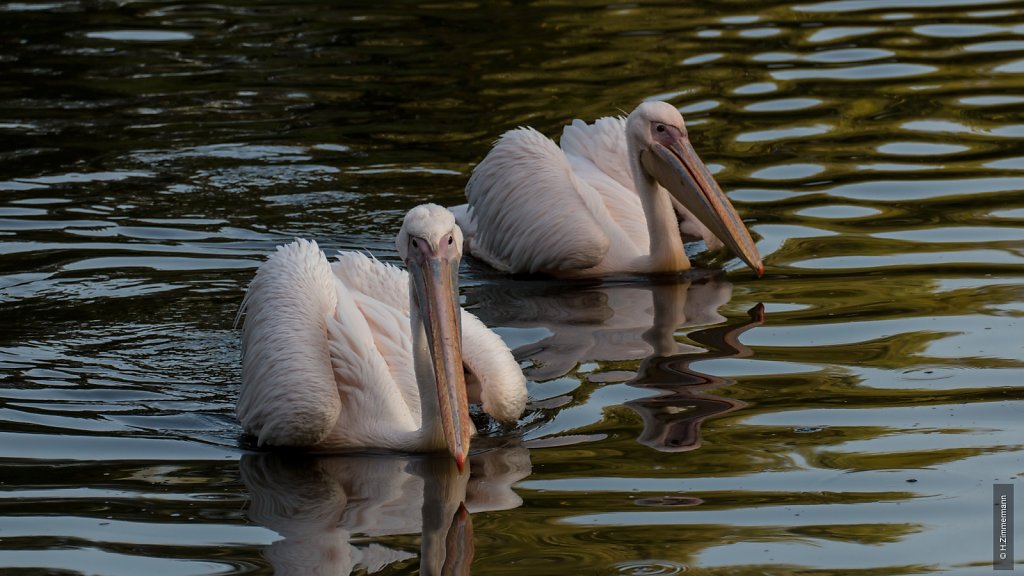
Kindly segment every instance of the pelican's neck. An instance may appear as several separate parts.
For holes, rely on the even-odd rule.
[[[630,162],[635,186],[641,201],[648,228],[650,253],[642,271],[648,273],[667,273],[683,271],[689,269],[690,263],[685,253],[678,221],[668,192],[662,187],[646,172],[640,161],[640,151],[634,143],[630,141]]]
[[[420,310],[414,296],[410,290],[410,319],[412,335],[414,368],[419,396],[419,403],[421,432],[426,443],[430,448],[443,449],[446,445],[441,425],[440,410],[434,367],[429,350],[429,344]]]

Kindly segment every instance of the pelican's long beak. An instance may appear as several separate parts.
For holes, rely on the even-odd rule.
[[[641,161],[645,169],[681,203],[689,210],[741,259],[758,273],[759,278],[763,273],[763,266],[756,246],[748,230],[728,198],[720,188],[708,169],[698,156],[684,131],[682,137],[674,140],[667,146],[656,142],[641,154]]]
[[[462,359],[460,313],[458,302],[458,274],[460,255],[453,246],[442,244],[435,253],[430,249],[425,249],[409,261],[409,269],[415,292],[415,300],[423,321],[431,356],[439,406],[440,425],[448,448],[455,460],[460,472],[464,470],[468,456],[470,440],[474,430],[469,415],[465,378]]]

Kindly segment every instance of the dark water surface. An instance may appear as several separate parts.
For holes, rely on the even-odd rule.
[[[613,4],[578,2],[451,3],[87,2],[0,2],[0,572],[7,574],[280,574],[417,573],[421,555],[437,572],[486,574],[985,574],[992,568],[992,484],[1023,482],[1024,443],[1024,1],[870,0]],[[376,456],[308,458],[245,453],[232,412],[240,372],[234,316],[253,270],[275,245],[301,234],[328,248],[360,248],[394,262],[393,235],[405,210],[425,200],[457,204],[470,170],[501,131],[527,123],[554,137],[566,121],[627,112],[646,97],[668,100],[685,112],[694,142],[757,235],[767,274],[759,281],[735,260],[710,262],[727,273],[700,273],[679,284],[636,281],[579,284],[505,279],[465,266],[464,301],[515,348],[529,371],[532,405],[517,434],[493,429],[480,439],[469,482],[429,458]]]

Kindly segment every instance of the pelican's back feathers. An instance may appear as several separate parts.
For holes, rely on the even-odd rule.
[[[559,144],[567,156],[585,158],[626,189],[633,191],[634,183],[628,159],[624,117],[603,117],[590,124],[577,118],[569,125],[565,126]]]
[[[501,271],[531,273],[589,268],[599,264],[609,248],[609,240],[595,220],[604,209],[596,195],[578,193],[580,186],[563,152],[549,139],[531,128],[519,128],[504,133],[482,162],[475,168],[465,190],[470,208],[466,211],[456,210],[457,217],[467,214],[472,222],[458,222],[464,231],[476,232],[469,240],[469,252]],[[572,230],[574,234],[564,234],[563,230]]]
[[[237,413],[247,433],[257,436],[259,444],[292,445],[312,445],[323,439],[335,424],[340,404],[325,336],[327,319],[337,308],[335,280],[323,254],[315,242],[299,240],[278,248],[258,270],[243,300],[242,308],[246,313],[242,342],[242,384],[239,395]],[[280,410],[281,402],[286,401],[290,409]]]
[[[625,130],[625,117],[603,117],[590,124],[578,119],[564,128],[560,144],[577,178],[587,183],[597,191],[611,218],[622,232],[619,244],[628,242],[640,253],[649,253],[648,225],[628,161],[628,149]]]

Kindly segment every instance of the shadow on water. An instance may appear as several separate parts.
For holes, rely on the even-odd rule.
[[[532,473],[528,449],[521,447],[496,449],[471,455],[469,474],[459,474],[449,457],[381,455],[349,455],[327,456],[246,453],[239,462],[241,478],[250,493],[249,519],[278,533],[283,538],[270,545],[264,553],[278,574],[349,574],[363,571],[374,573],[389,565],[418,564],[421,575],[442,576],[468,576],[475,550],[471,513],[514,509],[523,503],[512,486]],[[418,537],[420,544],[418,552],[410,550],[410,543]]]

